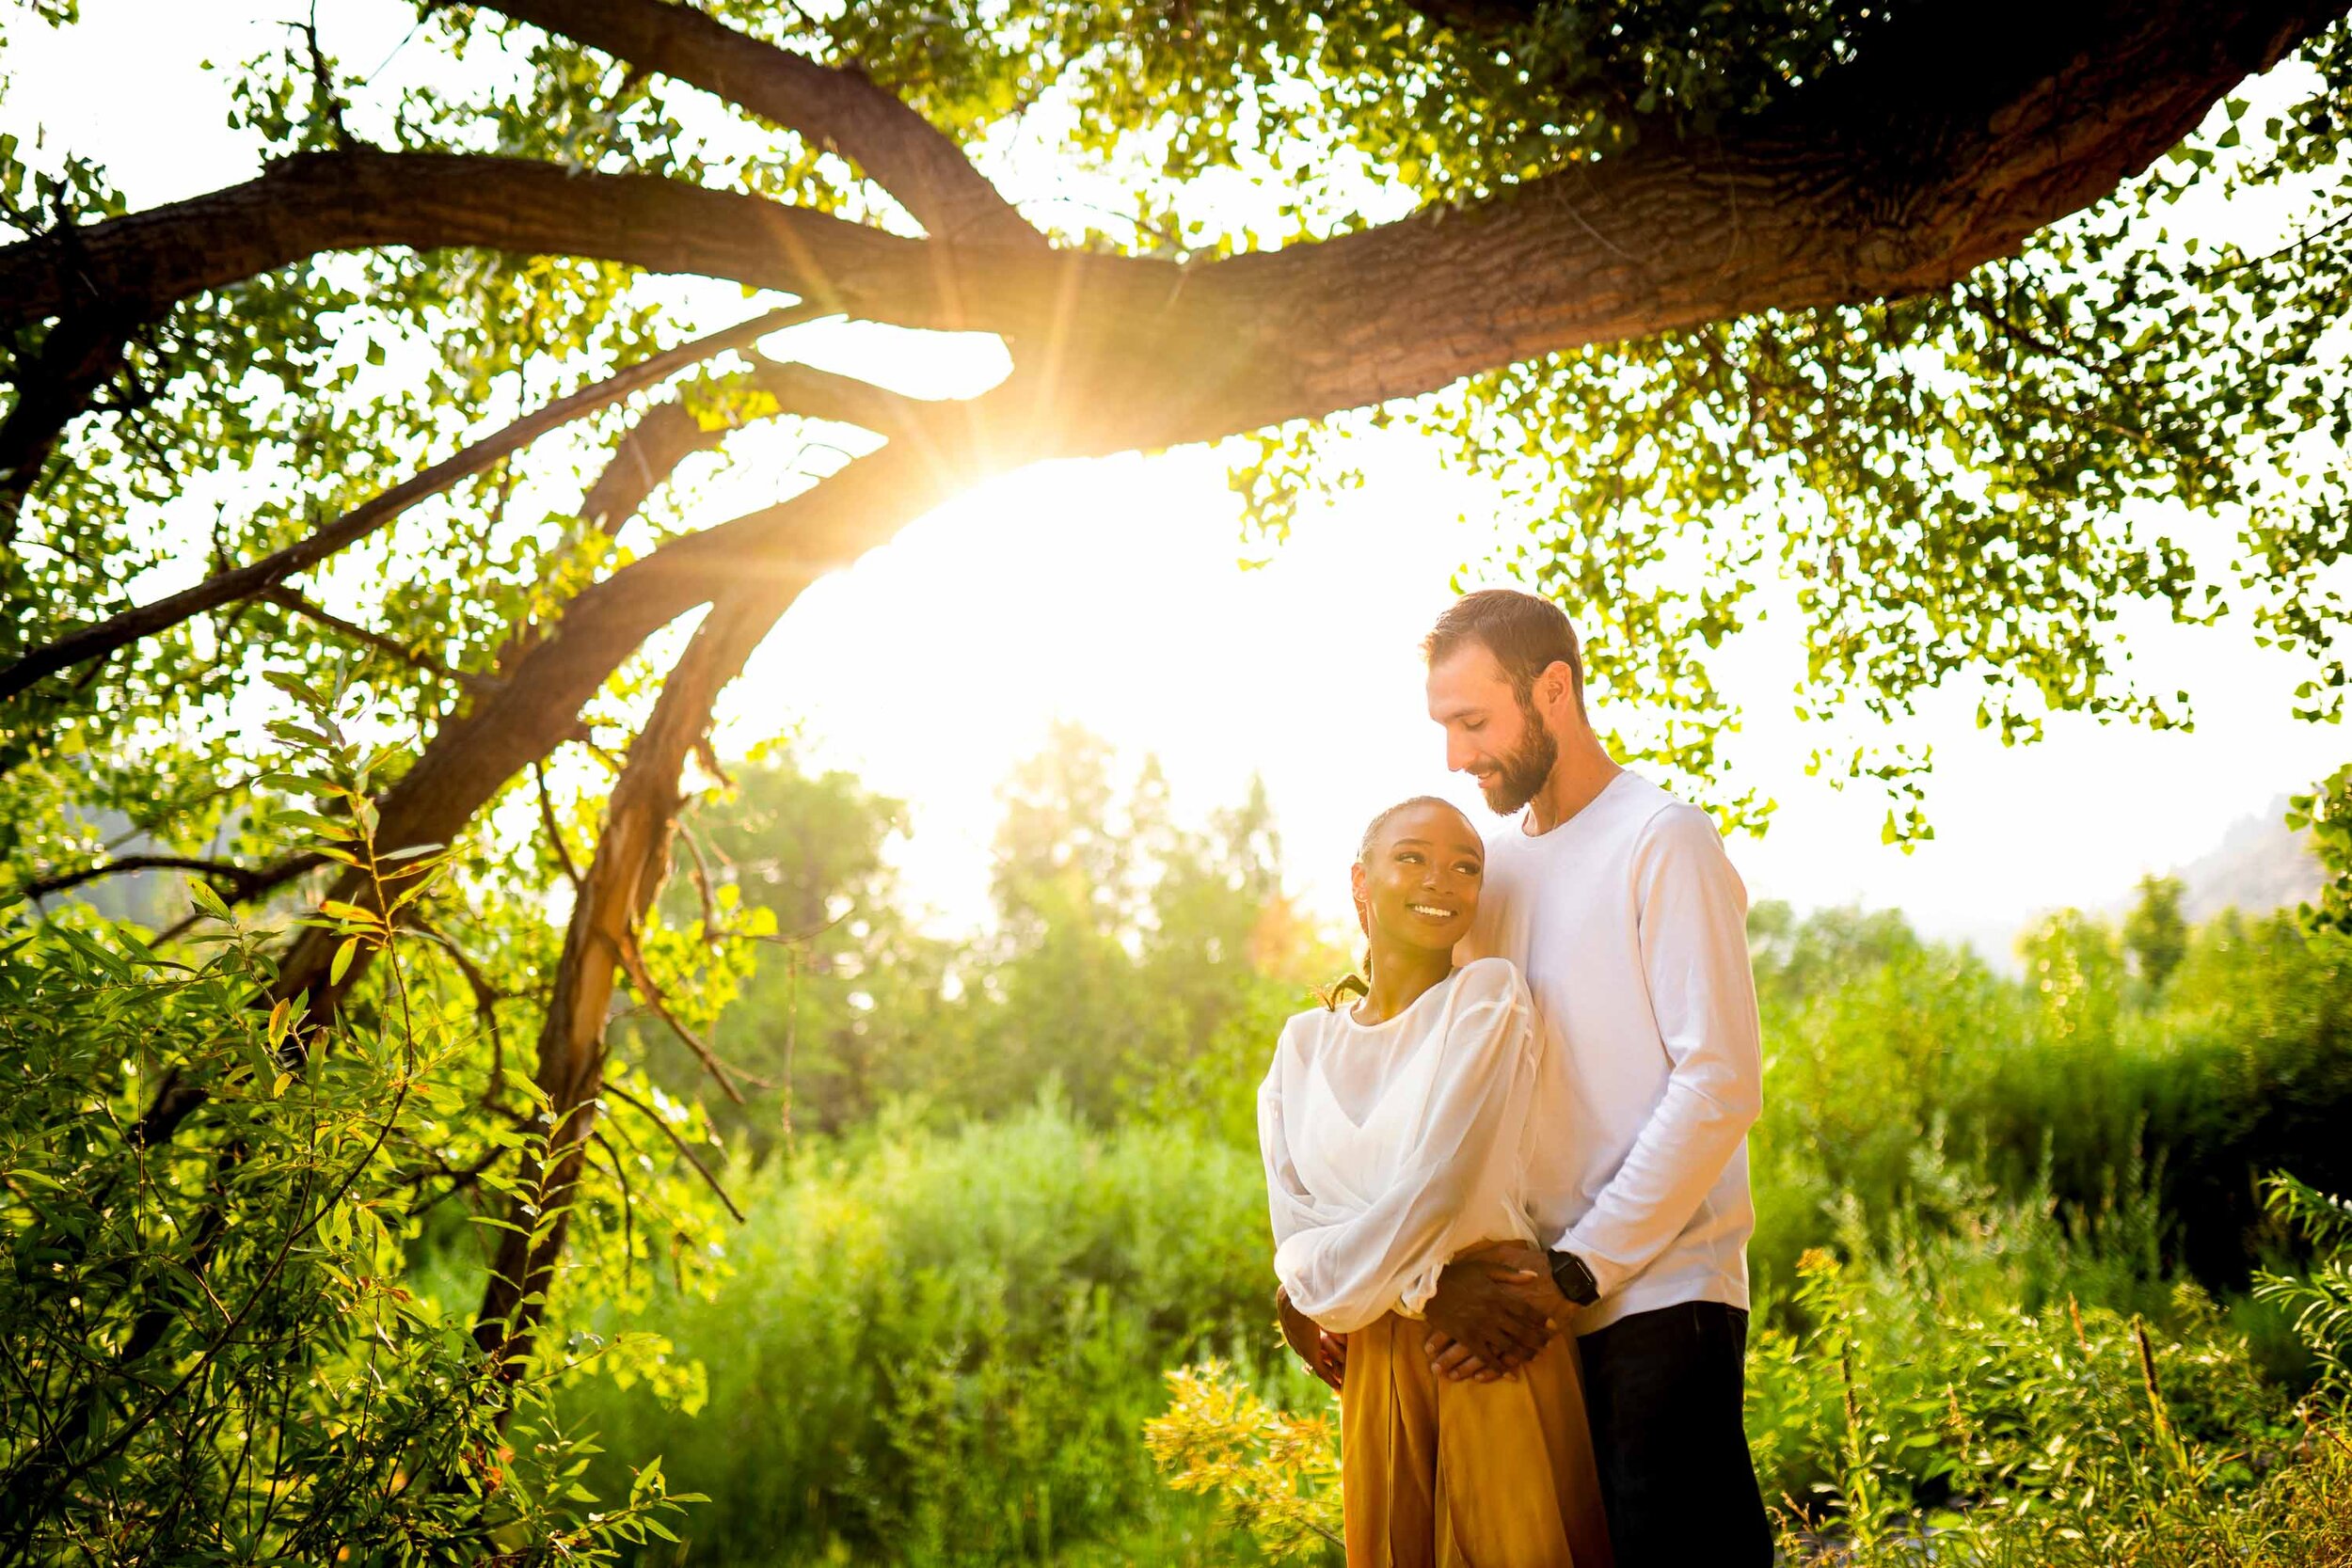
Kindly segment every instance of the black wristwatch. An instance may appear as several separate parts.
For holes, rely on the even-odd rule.
[[[1558,1289],[1570,1303],[1579,1307],[1591,1306],[1598,1297],[1597,1282],[1585,1263],[1573,1253],[1550,1249],[1547,1254],[1550,1274]]]

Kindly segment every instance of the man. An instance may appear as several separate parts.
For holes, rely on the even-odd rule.
[[[1448,1267],[1427,1309],[1429,1354],[1443,1376],[1497,1377],[1534,1354],[1556,1321],[1574,1326],[1618,1568],[1761,1568],[1772,1560],[1771,1537],[1741,1422],[1747,1307],[1745,1248],[1753,1225],[1744,1135],[1760,1110],[1760,1037],[1745,933],[1746,895],[1709,817],[1615,764],[1589,724],[1576,634],[1558,607],[1525,593],[1492,591],[1467,594],[1441,617],[1426,641],[1428,712],[1445,729],[1448,768],[1474,775],[1490,808],[1516,819],[1488,835],[1486,895],[1456,961],[1500,954],[1520,965],[1536,1005],[1545,1057],[1534,1113],[1544,1120],[1527,1180],[1529,1212],[1550,1250],[1502,1244],[1464,1255]]]

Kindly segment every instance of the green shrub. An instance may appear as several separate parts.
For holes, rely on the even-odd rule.
[[[100,1565],[282,1561],[472,1562],[504,1552],[606,1560],[617,1536],[641,1539],[672,1509],[657,1463],[614,1479],[627,1505],[597,1512],[575,1480],[590,1452],[551,1419],[543,1402],[546,1364],[501,1380],[455,1319],[408,1287],[411,1176],[474,1104],[453,1067],[473,1042],[469,1009],[449,1009],[409,980],[411,937],[356,906],[325,905],[315,919],[344,936],[335,973],[361,946],[377,948],[378,995],[322,1024],[306,1024],[290,1000],[270,1006],[270,942],[201,892],[217,923],[184,962],[87,913],[33,925],[13,911],[0,928],[0,1560]],[[372,820],[356,784],[318,786],[346,815],[316,819],[329,856],[373,870]],[[171,1141],[147,1136],[140,1117],[165,1085],[202,1104]],[[310,739],[345,770],[355,758],[322,701]]]
[[[713,1497],[684,1522],[696,1563],[771,1562],[846,1551],[858,1560],[929,1563],[1040,1560],[1122,1538],[1191,1541],[1206,1528],[1208,1509],[1158,1489],[1140,1441],[1141,1424],[1162,1405],[1162,1368],[1197,1354],[1226,1354],[1298,1397],[1306,1379],[1275,1362],[1261,1179],[1254,1155],[1174,1127],[1095,1133],[1051,1100],[1008,1120],[942,1134],[904,1119],[753,1177],[731,1275],[709,1300],[659,1291],[642,1312],[596,1326],[657,1328],[707,1370],[709,1399],[698,1416],[682,1418],[645,1388],[593,1379],[568,1390],[560,1406],[616,1453],[661,1450],[677,1481]]]
[[[2352,1190],[2352,937],[2305,931],[2292,916],[2223,917],[2200,927],[2160,988],[2130,975],[2122,942],[2106,924],[2069,912],[2042,921],[2020,944],[2027,967],[2023,982],[2005,980],[1967,953],[1919,942],[1897,915],[1828,911],[1796,923],[1777,905],[1758,907],[1756,936],[1767,1052],[1766,1114],[1753,1139],[1759,1225],[1752,1259],[1759,1282],[1785,1298],[1796,1257],[1831,1240],[1830,1205],[1851,1193],[1873,1214],[1914,1209],[1930,1218],[1970,1199],[1945,1180],[1956,1172],[2020,1203],[2047,1191],[2078,1227],[2092,1230],[2121,1212],[2118,1197],[2144,1184],[2156,1198],[2155,1249],[2217,1292],[2237,1292],[2283,1243],[2262,1208],[2261,1175],[2281,1168],[2325,1190]],[[2148,1244],[2143,1236],[2118,1238],[2110,1252]]]

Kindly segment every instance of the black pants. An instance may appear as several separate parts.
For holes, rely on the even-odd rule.
[[[1579,1340],[1586,1402],[1617,1568],[1769,1568],[1774,1550],[1741,1420],[1747,1312],[1717,1303],[1692,1302],[1629,1316]]]

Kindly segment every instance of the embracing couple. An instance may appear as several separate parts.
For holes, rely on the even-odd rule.
[[[1429,713],[1445,729],[1448,767],[1472,773],[1502,824],[1484,837],[1453,805],[1429,798],[1391,806],[1366,829],[1352,880],[1369,947],[1364,995],[1288,1021],[1259,1100],[1285,1339],[1341,1397],[1345,1545],[1349,1568],[1762,1568],[1773,1548],[1741,1422],[1751,1206],[1744,1136],[1760,1110],[1760,1049],[1741,886],[1709,817],[1613,763],[1589,723],[1576,635],[1557,607],[1529,594],[1496,590],[1460,598],[1426,640]]]

